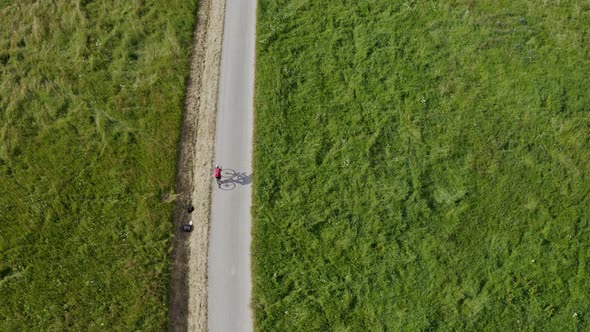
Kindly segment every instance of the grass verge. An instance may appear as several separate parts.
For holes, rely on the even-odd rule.
[[[182,114],[196,4],[194,0],[139,1],[0,1],[0,295],[0,326],[2,330],[160,330],[166,327],[169,267],[168,256],[171,241],[176,151]]]
[[[253,269],[255,324],[260,331],[286,330],[526,330],[581,331],[589,329],[590,312],[588,263],[590,259],[590,162],[590,47],[590,7],[586,2],[506,1],[329,1],[260,1],[258,8],[255,161]]]

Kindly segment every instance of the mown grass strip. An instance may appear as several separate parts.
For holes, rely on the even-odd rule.
[[[163,330],[167,322],[167,303],[172,204],[165,198],[174,191],[176,149],[181,119],[196,1],[168,0],[164,1],[111,0],[103,1],[0,1],[0,295],[0,330]]]
[[[590,7],[583,2],[509,1],[328,1],[263,1],[259,3],[257,52],[254,227],[253,249],[255,326],[262,331],[315,330],[550,330],[588,330],[590,278],[586,266],[589,259],[590,163],[590,75]]]

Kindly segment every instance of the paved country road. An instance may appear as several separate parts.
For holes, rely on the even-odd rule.
[[[212,195],[211,218],[208,263],[208,327],[210,331],[251,331],[253,327],[252,313],[250,308],[251,286],[250,260],[251,220],[250,208],[251,204],[253,108],[255,41],[256,0],[226,0],[225,23],[222,50],[215,144],[215,162],[223,166],[221,189],[215,183]]]

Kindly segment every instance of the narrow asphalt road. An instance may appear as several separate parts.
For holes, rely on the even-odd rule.
[[[251,288],[250,256],[251,228],[252,145],[255,39],[256,0],[226,0],[224,33],[222,51],[215,145],[215,162],[223,167],[221,188],[214,184],[212,199],[208,267],[208,327],[210,331],[253,331],[252,313],[250,308]]]

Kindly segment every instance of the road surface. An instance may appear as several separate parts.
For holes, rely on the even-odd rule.
[[[212,196],[210,236],[208,264],[208,331],[219,332],[253,331],[252,313],[250,307],[251,285],[250,260],[251,225],[251,199],[253,108],[256,0],[226,0],[224,35],[222,49],[218,106],[215,142],[215,162],[223,168],[221,189],[215,183]]]

